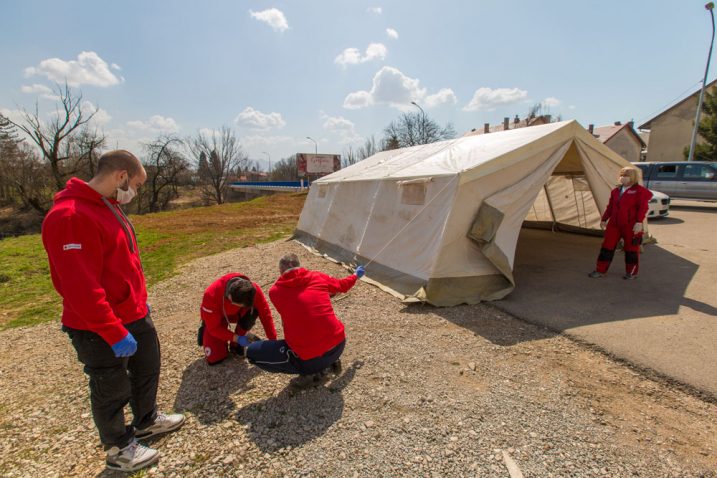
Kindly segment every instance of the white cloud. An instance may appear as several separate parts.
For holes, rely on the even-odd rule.
[[[341,143],[345,144],[358,142],[363,139],[356,132],[354,123],[347,119],[341,116],[335,117],[325,115],[321,115],[324,120],[323,128],[327,131],[338,135]]]
[[[399,38],[399,34],[398,33],[395,29],[391,28],[387,28],[386,31],[387,35],[392,39],[397,39]]]
[[[127,126],[134,129],[152,133],[176,133],[180,128],[174,119],[170,117],[164,117],[160,115],[153,115],[146,121],[136,120],[127,122]]]
[[[255,12],[251,10],[249,12],[252,17],[271,26],[273,30],[281,32],[286,31],[289,27],[287,20],[283,12],[275,8],[271,8],[259,12]]]
[[[436,93],[428,96],[426,88],[421,87],[418,79],[410,78],[394,67],[385,66],[374,75],[371,91],[362,90],[350,93],[344,99],[343,107],[347,109],[359,109],[374,105],[387,105],[402,110],[407,110],[413,107],[409,104],[413,101],[425,103],[425,107],[429,108],[456,101],[455,95],[451,89],[443,88]]]
[[[46,99],[55,100],[55,101],[61,99],[52,89],[45,85],[39,84],[34,84],[30,85],[22,85],[21,90],[23,93],[32,94],[37,94],[41,97]]]
[[[92,102],[85,100],[80,106],[83,115],[88,115],[94,112],[96,112],[92,118],[91,122],[99,126],[107,124],[112,118],[110,114],[106,110],[96,107]]]
[[[37,67],[29,67],[25,69],[25,76],[30,77],[38,75],[42,75],[55,82],[62,83],[66,81],[69,86],[76,87],[83,85],[88,85],[102,87],[107,87],[119,84],[124,80],[112,74],[107,63],[96,53],[83,51],[78,55],[77,60],[64,61],[58,58],[52,58],[41,61]]]
[[[543,100],[543,104],[548,107],[555,107],[559,106],[562,102],[558,99],[553,97],[549,97]]]
[[[0,114],[14,122],[22,124],[25,119],[23,111],[16,109],[11,110],[6,108],[0,108]]]
[[[515,103],[527,99],[528,94],[527,91],[516,88],[498,88],[494,89],[486,87],[481,87],[475,91],[472,99],[467,105],[463,107],[463,111],[476,111],[481,110],[492,111],[498,106]]]
[[[235,123],[242,126],[248,127],[252,129],[259,130],[280,129],[286,125],[286,123],[283,119],[281,114],[276,112],[268,113],[263,113],[248,106],[235,118]]]
[[[428,95],[425,99],[425,103],[428,108],[433,108],[445,104],[457,104],[457,99],[452,89],[448,88],[443,88],[436,93],[431,95]]]
[[[121,70],[121,67],[115,63],[113,63],[110,65],[112,69],[119,71]]]
[[[381,43],[370,43],[368,46],[364,55],[363,56],[357,48],[348,48],[335,58],[334,62],[344,67],[355,64],[363,63],[374,60],[381,60],[385,59],[388,52],[387,48]]]
[[[369,7],[367,10],[368,13],[376,14],[377,15],[381,15],[382,13],[382,7],[378,6],[374,7]]]

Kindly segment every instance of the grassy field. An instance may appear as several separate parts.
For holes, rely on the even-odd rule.
[[[289,235],[294,231],[306,194],[281,194],[259,198],[251,201],[152,214],[132,217],[137,232],[146,278],[150,286],[173,275],[180,265],[196,258],[213,254],[229,249],[272,241]],[[52,287],[46,257],[39,234],[0,240],[0,330],[13,327],[31,325],[60,318],[61,300]]]

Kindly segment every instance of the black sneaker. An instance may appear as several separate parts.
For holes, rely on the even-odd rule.
[[[245,355],[245,347],[234,344],[231,344],[229,348],[230,352],[238,356],[239,357],[244,357]]]
[[[332,373],[333,373],[337,376],[341,374],[342,370],[342,363],[340,359],[337,359],[330,367]]]
[[[623,279],[628,280],[633,280],[638,278],[638,276],[637,274],[633,274],[627,273],[623,275]]]
[[[601,273],[597,271],[593,271],[587,275],[589,276],[587,277],[594,278],[600,278],[604,277],[605,274]]]

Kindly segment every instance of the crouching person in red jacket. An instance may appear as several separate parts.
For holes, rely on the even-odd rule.
[[[605,275],[612,261],[616,247],[620,239],[623,239],[626,271],[622,278],[629,280],[637,278],[639,270],[639,253],[643,232],[643,224],[652,194],[649,190],[638,184],[638,170],[633,167],[626,167],[621,169],[619,179],[621,185],[612,190],[608,205],[602,217],[601,228],[606,230],[595,270],[588,275],[592,278],[599,278]]]
[[[355,273],[342,279],[337,279],[317,271],[311,271],[300,267],[299,258],[294,254],[288,254],[281,259],[279,265],[281,275],[269,291],[270,298],[281,317],[285,340],[270,340],[251,343],[247,350],[247,359],[253,364],[269,372],[301,375],[294,385],[301,387],[311,385],[330,372],[340,373],[341,369],[340,357],[344,349],[345,341],[344,325],[335,315],[329,296],[339,292],[345,293],[353,287],[358,279],[364,275],[364,268],[359,266]]]
[[[130,472],[149,466],[159,459],[159,451],[139,444],[137,440],[178,429],[185,420],[182,414],[168,415],[158,412],[156,400],[160,371],[160,345],[147,303],[147,293],[136,235],[132,225],[120,206],[130,202],[148,176],[137,158],[125,150],[106,152],[100,157],[95,176],[87,183],[77,178],[70,179],[64,189],[55,195],[54,202],[42,225],[42,241],[48,257],[52,282],[63,301],[62,330],[67,333],[89,379],[91,410],[100,438],[107,452],[106,463],[108,468]],[[134,418],[130,425],[125,424],[124,408],[129,403]]]
[[[257,316],[261,321],[267,338],[274,341],[277,337],[270,308],[264,295],[259,285],[250,281],[248,277],[240,273],[229,273],[216,280],[205,291],[200,312],[203,323],[202,342],[206,360],[211,365],[221,362],[228,356],[228,348],[240,355],[244,355],[244,348],[256,337],[248,333],[255,324]],[[228,329],[230,324],[235,326],[233,332]]]

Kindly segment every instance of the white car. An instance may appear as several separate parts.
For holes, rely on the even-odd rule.
[[[653,195],[649,202],[649,207],[647,217],[649,219],[659,218],[668,216],[669,214],[670,197],[664,193],[650,189]]]

